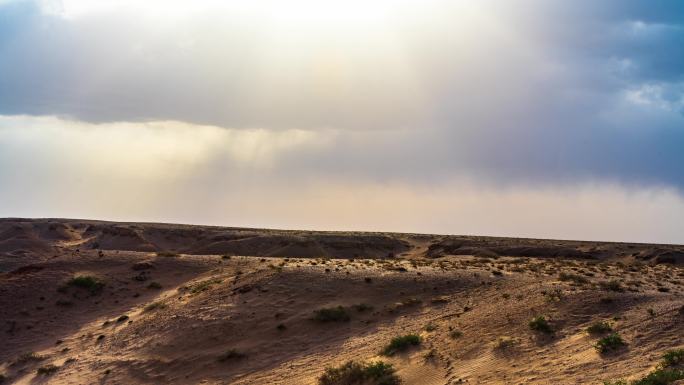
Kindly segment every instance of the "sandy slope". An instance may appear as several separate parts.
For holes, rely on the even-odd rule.
[[[207,228],[178,227],[187,239],[184,244],[165,232],[178,230],[171,225],[109,224],[97,221],[97,232],[85,222],[3,221],[0,233],[30,242],[19,242],[22,250],[4,250],[0,262],[8,271],[0,275],[1,367],[7,383],[102,384],[315,384],[325,367],[351,360],[382,360],[392,363],[405,384],[598,384],[610,378],[638,378],[655,367],[663,351],[684,347],[684,270],[679,265],[656,263],[661,255],[681,251],[679,246],[630,245],[493,238],[374,234],[290,232]],[[306,258],[185,254],[158,256],[155,252],[124,250],[144,242],[164,250],[201,245],[205,239],[215,240],[218,233],[242,240],[263,237],[267,244],[262,250],[299,250]],[[600,355],[593,346],[598,338],[584,330],[595,321],[608,321],[628,345],[609,354]],[[378,354],[393,337],[410,333],[421,334],[421,345],[391,358]],[[396,246],[396,258],[323,259],[311,257],[306,250],[321,248],[346,255],[371,250],[387,258],[388,244]],[[316,322],[312,318],[316,309],[344,305],[352,319],[347,322]],[[64,285],[74,275],[91,275],[105,283],[100,293]],[[554,331],[550,334],[529,330],[528,321],[539,314],[547,317]],[[110,235],[135,226],[139,239],[128,234],[119,251]],[[496,258],[459,255],[466,247],[496,253]],[[529,257],[497,256],[507,251],[519,252],[522,247],[529,253],[549,253]],[[87,247],[108,237],[109,247],[104,250]],[[601,282],[619,281],[619,292],[601,286]],[[37,374],[38,367],[57,366],[52,374]],[[220,359],[231,348],[245,356]],[[505,336],[514,343],[502,349],[496,342]],[[364,303],[371,309],[359,312],[352,306]],[[28,249],[31,242],[43,244]]]

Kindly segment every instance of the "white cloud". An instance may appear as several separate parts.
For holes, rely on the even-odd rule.
[[[142,178],[158,178],[173,177],[192,171],[218,156],[231,162],[237,167],[248,167],[255,170],[272,167],[283,153],[309,147],[319,147],[327,145],[326,133],[292,129],[288,130],[244,129],[238,130],[170,121],[136,122],[125,122],[94,124],[54,117],[0,116],[0,149],[21,148],[28,152],[52,152],[56,162],[67,163],[82,172],[86,171],[92,175],[101,174],[108,177],[119,177],[136,175]]]
[[[625,98],[630,102],[637,105],[650,107],[670,112],[675,111],[684,111],[684,84],[669,84],[647,83],[626,91]]]

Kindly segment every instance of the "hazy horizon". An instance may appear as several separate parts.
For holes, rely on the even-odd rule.
[[[285,229],[382,231],[684,244],[684,3],[676,1],[439,1],[312,1],[170,1],[0,0],[0,217],[68,218],[179,223]]]

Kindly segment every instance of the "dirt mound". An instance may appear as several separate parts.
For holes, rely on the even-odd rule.
[[[431,244],[427,249],[426,256],[433,258],[440,257],[446,255],[470,255],[488,257],[505,256],[524,257],[562,258],[585,259],[597,259],[601,257],[605,257],[606,253],[595,249],[588,251],[582,250],[587,246],[581,244],[574,246],[571,242],[556,244],[552,244],[552,241],[540,242],[540,240],[517,240],[517,242],[513,242],[509,239],[495,238],[480,240],[467,239],[448,239],[439,241]]]
[[[88,228],[84,234],[88,239],[84,246],[92,249],[113,250],[146,251],[158,251],[157,247],[144,238],[141,230],[134,227],[121,225],[96,225]]]
[[[46,254],[52,252],[51,242],[41,237],[32,224],[28,223],[14,222],[0,222],[0,252],[12,253],[16,255],[29,253],[38,254]]]
[[[657,247],[657,248],[648,249],[636,254],[635,258],[639,260],[651,262],[657,264],[684,264],[684,248],[661,248]]]
[[[121,250],[147,252],[171,252],[196,255],[213,254],[288,257],[367,258],[384,258],[400,256],[411,258],[436,258],[461,255],[496,258],[500,256],[580,259],[623,260],[628,262],[635,259],[657,263],[681,263],[684,247],[673,245],[655,245],[572,241],[470,236],[446,236],[411,234],[341,232],[329,232],[253,229],[207,226],[141,223],[117,223],[111,222],[49,219],[43,220],[6,219],[0,221],[0,251],[47,254],[52,251],[53,246],[79,249]]]

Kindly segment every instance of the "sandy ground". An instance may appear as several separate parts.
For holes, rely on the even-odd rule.
[[[613,378],[637,379],[654,369],[667,349],[684,348],[684,270],[681,263],[682,246],[394,234],[290,232],[286,231],[59,220],[7,220],[0,221],[0,330],[0,372],[9,384],[315,384],[326,368],[352,360],[382,360],[393,365],[404,384],[598,384]],[[605,320],[625,340],[626,346],[601,355],[593,346],[601,336],[586,333],[587,326]],[[421,344],[388,358],[379,354],[392,338],[407,334],[420,334]],[[342,322],[320,322],[313,319],[316,309],[343,306],[350,319]],[[91,276],[103,285],[96,290],[67,284],[75,276]],[[530,330],[528,321],[540,315],[549,321],[551,333]]]

